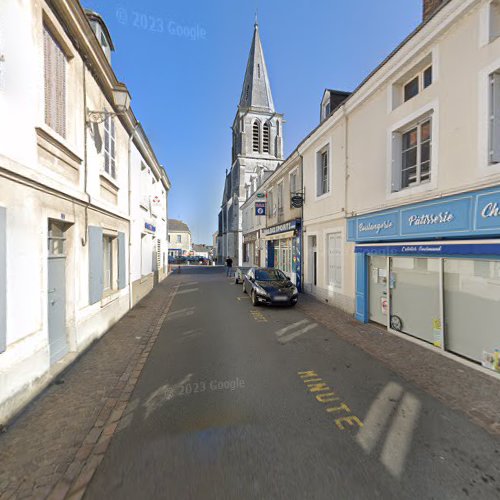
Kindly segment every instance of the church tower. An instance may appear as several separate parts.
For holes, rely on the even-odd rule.
[[[235,265],[242,265],[242,215],[240,207],[245,201],[247,190],[251,190],[262,183],[279,165],[283,160],[283,115],[275,111],[269,78],[260,36],[258,23],[256,21],[239,104],[232,128],[232,164],[226,180],[221,213],[219,215],[219,232],[220,242],[219,255],[232,256]]]

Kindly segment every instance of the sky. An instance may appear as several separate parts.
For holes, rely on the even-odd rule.
[[[226,169],[231,167],[231,126],[237,109],[252,38],[256,10],[276,111],[285,114],[284,139],[285,156],[291,153],[297,145],[319,123],[319,106],[325,87],[351,91],[421,22],[422,0],[181,0],[81,0],[82,5],[101,14],[109,28],[115,47],[112,62],[117,77],[126,84],[132,96],[132,109],[145,130],[160,162],[165,168],[172,183],[169,199],[169,218],[181,219],[189,225],[195,243],[211,244],[221,203]]]

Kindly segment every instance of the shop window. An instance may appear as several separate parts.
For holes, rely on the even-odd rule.
[[[421,120],[413,124],[408,128],[394,134],[394,144],[393,157],[395,166],[393,176],[393,191],[398,191],[407,188],[417,186],[430,181],[431,177],[431,157],[432,135],[432,118],[426,117]]]
[[[67,59],[60,45],[46,26],[43,27],[44,49],[44,67],[45,123],[52,129],[62,137],[66,137],[66,75]]]
[[[328,149],[325,148],[317,154],[317,197],[327,194],[329,192],[330,188],[329,184],[330,180],[330,166]]]

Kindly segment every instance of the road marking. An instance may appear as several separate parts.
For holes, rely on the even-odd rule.
[[[363,428],[363,423],[356,415],[352,414],[352,411],[346,403],[341,401],[334,391],[329,387],[327,383],[323,381],[315,371],[310,370],[308,371],[299,371],[298,374],[305,384],[310,392],[314,394],[317,401],[325,405],[335,401],[340,401],[338,405],[325,407],[325,411],[329,414],[333,414],[338,418],[335,418],[335,424],[339,430],[345,430],[347,424],[350,428],[356,426],[359,428]]]
[[[199,291],[199,288],[191,288],[193,289],[182,290],[177,292],[177,295],[186,294],[195,292]]]
[[[394,382],[390,382],[379,394],[371,406],[364,420],[364,427],[359,432],[356,439],[359,445],[363,448],[365,452],[370,453],[377,443],[384,428],[400,399],[404,389],[398,384]]]
[[[166,384],[160,387],[152,393],[144,404],[146,411],[145,416],[146,420],[152,413],[179,394],[181,387],[188,383],[192,377],[193,374],[188,374],[181,381],[177,383],[172,385]]]
[[[410,448],[413,433],[416,426],[420,411],[421,403],[413,394],[406,393],[398,409],[383,447],[381,454],[381,461],[392,475],[399,478],[403,471],[406,457]]]
[[[167,318],[171,319],[173,317],[177,317],[180,315],[185,316],[189,316],[193,314],[194,314],[195,309],[194,305],[193,307],[191,307],[174,311],[168,314]]]
[[[250,312],[254,320],[258,322],[267,322],[267,318],[259,311],[254,309],[251,309]]]
[[[187,282],[179,284],[179,286],[192,286],[200,284],[198,283],[200,282],[196,282],[192,281],[194,282]]]
[[[277,331],[276,334],[278,337],[291,330],[301,325],[309,323],[309,320],[305,319],[290,325]]]
[[[315,323],[313,323],[298,331],[292,333],[279,339],[279,342],[283,344],[288,342],[301,335],[313,329],[317,326],[319,326]]]

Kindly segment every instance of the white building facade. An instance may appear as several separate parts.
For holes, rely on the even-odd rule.
[[[132,112],[118,97],[127,97],[126,87],[117,80],[110,63],[112,41],[99,15],[85,12],[76,0],[23,2],[4,0],[0,9],[0,115],[5,118],[0,124],[0,424],[9,419],[82,351],[124,315],[145,289],[132,298],[131,288],[137,277],[135,269],[139,235],[144,231],[135,203],[133,156],[157,176],[147,195],[160,197],[156,235],[160,256],[156,261],[163,265],[163,252],[168,252],[166,236],[166,208],[170,183]],[[165,268],[151,266],[146,272],[166,272]]]
[[[500,337],[497,326],[500,321],[500,109],[500,8],[498,2],[483,0],[424,0],[424,22],[296,149],[304,157],[304,181],[306,200],[304,208],[305,252],[304,280],[307,287],[321,298],[354,314],[359,321],[379,323],[395,334],[414,338],[432,349],[449,352],[499,370]]]

